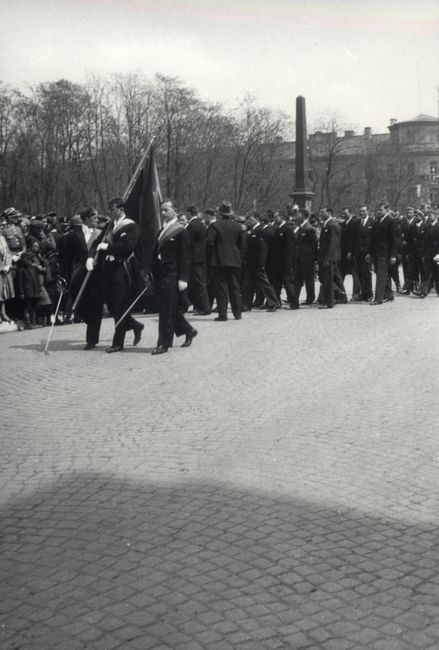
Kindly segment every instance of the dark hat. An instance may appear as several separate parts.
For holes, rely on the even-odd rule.
[[[47,213],[46,212],[45,217],[53,217],[57,216],[57,212],[55,211],[51,211]]]
[[[5,210],[4,211],[1,216],[5,216],[6,218],[15,217],[21,216],[21,213],[13,207],[10,207]]]
[[[97,212],[94,208],[90,207],[88,207],[81,211],[79,214],[79,215],[83,221],[84,220],[90,217],[97,216]]]
[[[124,208],[126,204],[124,200],[120,197],[116,197],[114,198],[113,198],[109,201],[108,206],[110,208],[115,207],[120,208]]]
[[[207,208],[209,209],[205,209],[204,212],[205,215],[214,216],[215,216],[215,211],[213,209]]]
[[[231,203],[228,201],[223,201],[220,205],[218,209],[218,211],[219,215],[224,216],[233,216],[234,214]]]
[[[32,229],[36,229],[43,228],[44,226],[43,222],[37,219],[35,219],[30,222],[30,228]]]
[[[82,221],[83,223],[81,216],[76,214],[76,215],[73,216],[70,221],[70,226],[82,226]]]

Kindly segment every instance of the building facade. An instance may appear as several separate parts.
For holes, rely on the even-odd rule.
[[[408,205],[439,204],[439,120],[429,115],[419,115],[412,119],[405,121],[390,120],[387,133],[374,134],[369,126],[360,135],[349,129],[343,133],[317,131],[308,135],[310,189],[314,190],[313,210],[317,211],[323,205],[328,205],[338,210],[348,206],[355,210],[365,204],[373,207],[378,201],[387,200],[395,209],[404,210]],[[281,177],[290,179],[291,186],[285,188],[286,195],[293,191],[295,142],[285,142],[280,146],[277,161]]]

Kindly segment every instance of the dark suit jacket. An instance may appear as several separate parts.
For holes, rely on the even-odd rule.
[[[189,236],[186,229],[177,223],[172,225],[160,238],[160,231],[158,240],[154,248],[153,261],[154,276],[158,289],[169,288],[176,286],[178,280],[187,282],[189,274]]]
[[[431,222],[425,224],[424,229],[424,248],[423,255],[426,259],[430,259],[434,257],[438,252],[439,240],[439,221],[433,226]]]
[[[298,232],[298,253],[297,257],[299,262],[314,262],[317,260],[318,248],[318,240],[316,231],[309,222],[307,222],[300,226]]]
[[[369,218],[364,226],[361,219],[356,222],[353,237],[353,252],[357,259],[363,258],[370,253],[371,241],[373,229],[373,222],[369,215]]]
[[[283,271],[294,266],[297,258],[297,240],[294,231],[294,226],[288,223],[284,223],[283,225],[274,229],[271,243],[273,258],[273,266],[277,269]]]
[[[415,256],[422,256],[424,249],[424,232],[425,226],[422,222],[419,226],[414,220],[408,229],[408,254]]]
[[[371,254],[375,257],[396,257],[397,251],[397,235],[395,222],[388,215],[383,219],[378,217],[374,222],[371,240]]]
[[[212,223],[209,227],[207,235],[207,242],[211,253],[210,258],[211,267],[231,267],[240,268],[242,263],[242,253],[244,249],[244,237],[242,228],[238,223],[230,219],[221,219]]]
[[[247,243],[247,263],[250,268],[258,269],[266,266],[268,254],[268,247],[267,236],[259,225],[258,227],[250,231]]]
[[[59,261],[61,270],[61,274],[66,280],[70,284],[72,280],[80,271],[85,269],[85,263],[90,254],[89,249],[93,247],[94,242],[102,237],[101,232],[96,228],[87,246],[83,231],[81,227],[75,227],[63,236],[60,241],[59,248]]]
[[[137,244],[138,238],[138,228],[137,224],[129,219],[127,219],[125,224],[110,235],[110,243],[106,252],[106,255],[112,255],[117,261],[126,261],[133,252]]]
[[[319,243],[318,260],[320,263],[329,262],[336,262],[339,260],[340,250],[340,230],[334,219],[332,217],[322,228]]]
[[[191,263],[196,264],[205,264],[205,254],[207,231],[205,226],[200,218],[196,217],[189,222],[186,229],[189,236],[189,254]]]
[[[341,259],[344,260],[346,259],[348,253],[353,253],[354,242],[354,238],[357,226],[359,221],[358,217],[353,216],[349,221],[350,222],[344,221],[341,225]]]

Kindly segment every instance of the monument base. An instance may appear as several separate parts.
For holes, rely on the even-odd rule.
[[[312,199],[315,193],[307,190],[301,190],[303,191],[298,190],[291,193],[289,195],[300,208],[304,208],[311,212],[312,206]]]

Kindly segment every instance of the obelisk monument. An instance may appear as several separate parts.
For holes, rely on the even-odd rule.
[[[295,181],[294,190],[290,195],[300,208],[305,208],[311,211],[312,199],[314,195],[310,188],[308,153],[306,116],[305,99],[302,95],[296,98],[296,131],[295,154]]]

